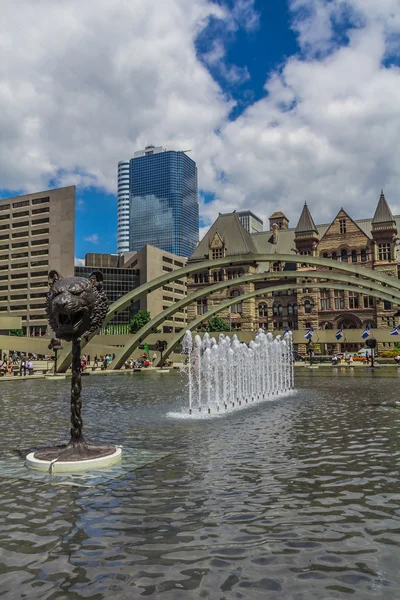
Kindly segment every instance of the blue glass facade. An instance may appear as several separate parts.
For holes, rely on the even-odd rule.
[[[130,160],[130,251],[139,251],[144,245],[149,244],[180,256],[190,257],[198,243],[199,227],[199,212],[196,163],[183,152],[171,151],[164,151],[150,155],[137,157]]]

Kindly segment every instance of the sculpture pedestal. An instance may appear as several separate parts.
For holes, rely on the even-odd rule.
[[[119,446],[98,446],[97,457],[95,451],[96,445],[90,445],[91,453],[90,457],[84,455],[75,457],[72,453],[66,452],[67,447],[60,447],[48,448],[29,453],[26,457],[25,462],[27,467],[35,470],[56,473],[74,472],[92,469],[102,469],[120,461],[122,454],[122,448]]]

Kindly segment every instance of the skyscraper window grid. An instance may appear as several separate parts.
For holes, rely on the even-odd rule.
[[[156,246],[166,251],[182,256],[190,256],[198,243],[198,219],[199,212],[197,186],[197,168],[195,162],[182,151],[168,151],[158,147],[153,154],[139,153],[130,162],[130,198],[131,218],[130,251],[139,251],[144,245],[149,244]]]
[[[130,226],[129,209],[129,161],[120,161],[118,164],[118,214],[117,237],[117,249],[118,253],[123,253],[129,251],[129,230]]]

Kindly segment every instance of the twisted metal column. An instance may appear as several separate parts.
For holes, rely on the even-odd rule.
[[[80,339],[76,339],[74,338],[72,342],[72,363],[71,368],[72,372],[71,389],[71,439],[68,445],[77,445],[85,443],[82,434],[82,430],[83,424],[81,414],[82,405],[81,394],[82,383],[81,382],[81,348]]]

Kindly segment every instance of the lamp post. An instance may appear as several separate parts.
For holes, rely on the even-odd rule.
[[[53,337],[50,342],[47,349],[55,351],[54,352],[54,375],[57,375],[57,369],[58,351],[62,349],[63,349],[61,342],[58,338]]]
[[[165,350],[167,347],[167,342],[164,340],[158,340],[156,343],[156,348],[160,353],[160,365],[162,369],[163,364],[162,359],[162,355]]]
[[[365,343],[367,347],[371,350],[371,368],[374,368],[374,360],[375,356],[374,355],[374,351],[376,347],[377,343],[375,338],[371,337],[372,338],[368,338]]]
[[[310,363],[310,368],[312,365],[314,350],[314,345],[311,339],[310,339],[307,344],[306,348],[307,350],[307,354],[309,355]]]

